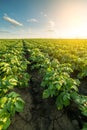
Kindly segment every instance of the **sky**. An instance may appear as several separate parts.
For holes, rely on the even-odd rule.
[[[87,38],[87,0],[0,0],[0,38]]]

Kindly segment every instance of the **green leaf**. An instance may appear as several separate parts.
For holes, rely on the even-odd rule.
[[[87,130],[87,123],[84,123],[82,130]]]
[[[43,94],[43,98],[48,98],[50,95],[49,90],[44,90]]]
[[[62,97],[63,96],[59,95],[56,100],[56,104],[58,109],[59,110],[63,109],[63,102]]]
[[[60,90],[61,89],[61,85],[56,85],[57,90]]]
[[[6,130],[9,126],[11,123],[10,119],[8,118],[6,122],[5,122],[3,126],[4,126],[3,129],[4,130]]]
[[[11,85],[16,86],[17,84],[17,80],[13,78],[10,78],[9,81]]]
[[[73,85],[72,84],[71,89],[73,89],[78,92],[78,90],[77,86]]]
[[[15,92],[11,92],[9,95],[8,93],[8,97],[13,97],[14,98],[20,96],[20,95]]]
[[[10,112],[11,111],[11,107],[12,103],[13,102],[9,101],[8,102],[6,105],[8,111]]]
[[[16,106],[15,110],[18,112],[22,112],[24,108],[24,102],[18,101],[16,103],[15,101],[15,106]]]
[[[66,98],[63,103],[65,107],[69,105],[70,104],[70,100],[67,98]]]

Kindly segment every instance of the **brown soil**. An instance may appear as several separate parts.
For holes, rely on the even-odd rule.
[[[34,99],[30,93],[28,88],[21,90],[16,89],[17,92],[20,93],[23,98],[25,102],[25,107],[23,112],[21,113],[16,113],[15,117],[12,120],[12,122],[8,130],[79,130],[78,126],[78,122],[75,120],[74,120],[71,122],[67,115],[68,114],[64,111],[58,111],[55,106],[55,105],[52,100],[43,100],[41,99],[37,100],[39,98],[35,99],[37,98]],[[36,101],[36,104],[35,102]]]
[[[12,122],[8,130],[80,130],[81,126],[82,127],[80,123],[81,123],[81,118],[79,114],[78,110],[70,108],[67,108],[61,111],[58,111],[55,104],[54,99],[42,99],[42,89],[39,84],[40,84],[40,78],[38,74],[36,73],[31,77],[32,81],[31,80],[30,84],[29,88],[17,89],[16,87],[15,91],[19,93],[24,100],[25,102],[25,107],[23,112],[21,113],[16,113],[15,117],[13,117]]]

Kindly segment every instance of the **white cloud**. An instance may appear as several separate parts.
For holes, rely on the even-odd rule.
[[[50,24],[48,26],[52,28],[56,27],[55,26],[55,22],[51,20],[47,23]]]
[[[50,32],[54,32],[55,30],[55,22],[51,20],[48,22],[48,31]]]
[[[46,31],[51,32],[55,32],[55,29],[49,29]]]
[[[47,17],[47,14],[44,14],[44,17]]]
[[[30,18],[32,19],[27,20],[27,22],[34,22],[38,23],[38,20],[34,18]]]
[[[4,30],[0,30],[0,33],[11,33],[8,31]]]
[[[45,12],[41,12],[39,13],[45,17],[47,17],[47,14],[43,13]]]
[[[40,14],[43,15],[44,14],[41,10]]]
[[[23,24],[19,22],[14,19],[11,18],[6,15],[4,15],[3,18],[4,20],[9,22],[14,25],[19,26],[23,26]]]

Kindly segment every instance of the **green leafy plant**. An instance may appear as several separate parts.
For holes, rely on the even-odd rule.
[[[11,122],[10,118],[14,116],[16,112],[22,112],[24,107],[24,102],[21,98],[20,95],[14,92],[10,92],[15,88],[13,87],[26,87],[28,86],[28,82],[30,78],[29,74],[26,72],[27,68],[27,64],[29,63],[24,57],[23,53],[21,49],[21,46],[19,50],[18,49],[15,45],[11,46],[13,45],[6,45],[6,50],[4,53],[2,48],[2,53],[0,55],[0,130],[6,130],[9,126]],[[18,47],[18,44],[17,45]]]
[[[87,130],[87,123],[84,123],[82,130]]]
[[[20,95],[14,92],[12,92],[10,93],[5,96],[1,98],[0,99],[0,130],[6,130],[9,126],[11,122],[10,118],[13,116],[14,116],[15,112],[22,112],[24,108],[24,102],[20,97]]]
[[[47,69],[42,82],[41,85],[41,86],[45,88],[44,92],[43,93],[43,98],[46,98],[55,96],[56,98],[56,104],[58,109],[62,109],[64,105],[65,106],[66,106],[70,104],[71,98],[71,93],[75,92],[74,91],[78,92],[78,90],[77,86],[79,85],[79,81],[71,78],[70,77],[69,73],[73,71],[72,70],[67,64],[56,64],[58,65],[54,67],[56,68],[51,67],[53,66],[53,62],[52,65],[49,69],[48,67]]]

